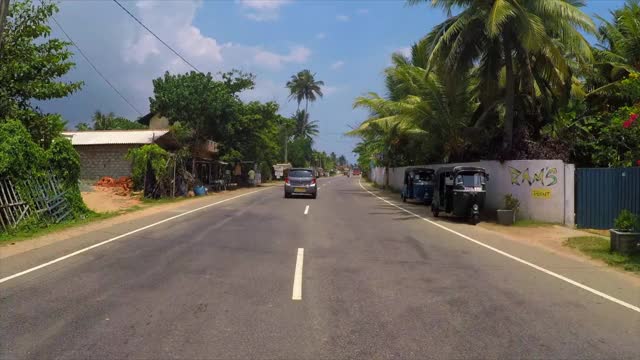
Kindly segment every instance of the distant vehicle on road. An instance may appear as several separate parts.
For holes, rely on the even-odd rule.
[[[444,167],[438,169],[435,174],[434,191],[434,195],[431,207],[433,215],[437,217],[440,212],[459,217],[467,218],[470,223],[476,225],[479,221],[479,216],[485,201],[486,191],[486,183],[489,177],[485,169],[480,167],[462,166]]]
[[[285,179],[284,192],[285,198],[289,198],[293,195],[310,195],[314,200],[317,196],[317,188],[316,177],[314,174],[314,170],[310,168],[293,168],[289,170],[288,175]]]
[[[355,176],[360,176],[362,173],[360,169],[353,169],[352,174]]]

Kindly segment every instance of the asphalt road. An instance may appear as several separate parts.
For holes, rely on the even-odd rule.
[[[640,313],[481,246],[383,202],[359,186],[357,178],[321,179],[318,199],[284,199],[280,188],[269,189],[194,212],[127,236],[0,284],[0,359],[96,359],[250,359],[523,358],[584,359],[640,358]],[[614,296],[636,306],[640,305],[640,293],[605,271],[583,268],[566,260],[523,248],[500,248],[562,272],[620,292]],[[30,252],[3,260],[2,277],[33,263],[30,259],[47,260],[42,253]],[[443,220],[443,224],[476,239],[486,235],[465,224]],[[133,230],[136,223],[112,229],[103,239]],[[294,300],[296,272],[299,280],[301,300]],[[486,239],[493,246],[503,246],[498,240]]]

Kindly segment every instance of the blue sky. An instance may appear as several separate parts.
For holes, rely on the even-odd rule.
[[[202,71],[218,72],[236,68],[257,74],[257,89],[243,95],[246,100],[276,101],[281,104],[281,114],[290,115],[295,109],[295,103],[288,102],[284,85],[291,75],[307,67],[316,73],[317,79],[326,81],[325,97],[310,107],[311,118],[320,122],[320,134],[315,140],[317,149],[343,154],[353,161],[352,149],[357,140],[341,135],[352,125],[356,125],[366,117],[366,111],[352,109],[353,98],[369,91],[384,92],[382,72],[394,51],[407,51],[408,47],[445,18],[445,13],[426,5],[406,7],[404,1],[258,0],[200,1],[122,1],[124,5],[164,40]],[[141,113],[148,112],[148,99],[152,94],[152,80],[167,71],[184,72],[190,68],[151,36],[113,2],[102,0],[96,1],[62,0],[56,19],[98,68],[133,105]],[[75,56],[76,67],[65,79],[85,81],[84,89],[68,98],[42,103],[43,110],[62,113],[72,127],[79,122],[90,122],[91,114],[96,110],[115,113],[133,119],[138,118],[138,112],[130,107],[95,73],[83,58]],[[599,14],[606,17],[609,10],[621,6],[622,0],[590,0],[585,10],[590,15]],[[52,24],[54,37],[64,37],[56,25]]]

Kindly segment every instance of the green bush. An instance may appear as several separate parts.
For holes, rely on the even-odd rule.
[[[75,218],[81,217],[89,212],[82,199],[78,182],[80,174],[80,161],[79,156],[68,139],[61,137],[56,137],[52,140],[48,150],[45,150],[33,141],[29,132],[21,122],[16,120],[8,120],[0,123],[0,178],[8,178],[12,180],[23,200],[34,206],[33,199],[29,198],[31,192],[27,187],[26,180],[36,180],[42,183],[47,182],[53,173],[61,183],[68,203]],[[20,229],[46,226],[46,223],[39,223],[36,218],[26,220],[20,223]]]
[[[614,222],[614,226],[616,230],[625,231],[640,230],[640,217],[635,215],[630,211],[624,208],[620,213]]]
[[[169,161],[170,154],[155,143],[137,148],[130,149],[126,157],[127,159],[132,161],[132,177],[135,189],[142,189],[144,185],[144,179],[149,160],[157,181],[161,182],[167,179],[169,167],[167,165]]]
[[[17,120],[8,120],[0,123],[0,177],[8,177],[15,180],[37,177],[44,175],[47,168],[47,157],[45,151],[32,140],[30,134],[21,122]]]
[[[507,194],[504,198],[505,202],[505,209],[509,210],[513,210],[516,214],[519,210],[520,204],[519,200],[511,194]]]
[[[272,180],[272,168],[270,164],[266,162],[262,162],[260,168],[260,170],[262,182],[268,182]]]
[[[56,137],[53,141],[50,147],[46,152],[48,165],[52,171],[62,183],[66,194],[65,196],[73,212],[76,217],[89,211],[82,199],[79,188],[80,166],[80,159],[79,155],[72,145],[70,140],[62,137]]]

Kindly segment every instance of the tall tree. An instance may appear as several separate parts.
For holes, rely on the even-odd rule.
[[[290,91],[289,98],[297,100],[299,110],[300,105],[303,100],[305,101],[305,112],[308,112],[308,105],[309,101],[313,102],[317,100],[317,97],[322,98],[323,95],[321,87],[324,86],[324,81],[315,81],[315,73],[312,73],[307,69],[298,72],[296,75],[292,75],[290,81],[287,82],[286,86]]]
[[[395,163],[400,153],[399,148],[405,139],[409,136],[423,134],[422,130],[414,128],[404,123],[395,121],[388,118],[381,118],[376,121],[370,121],[368,126],[355,129],[346,134],[350,136],[357,136],[363,138],[368,147],[367,152],[372,156],[379,158],[382,162],[386,170],[385,183],[385,187],[389,187],[389,170]]]
[[[305,138],[311,139],[319,133],[317,121],[309,121],[309,113],[304,110],[299,110],[294,114],[294,118],[296,126],[295,132],[295,136]]]
[[[340,155],[338,158],[338,164],[342,166],[344,166],[348,165],[348,163],[345,156],[344,155]]]
[[[587,87],[590,91],[588,95],[591,102],[599,102],[608,105],[630,105],[637,100],[637,95],[624,88],[624,81],[632,73],[640,73],[640,19],[640,0],[627,0],[624,6],[611,12],[611,16],[613,20],[609,21],[599,16],[596,17],[602,22],[598,30],[599,41],[594,50],[595,63],[593,65],[593,71],[585,75]]]
[[[579,9],[583,2],[566,0],[431,0],[432,6],[444,8],[449,14],[455,8],[460,12],[434,28],[426,38],[429,69],[439,65],[444,66],[451,72],[467,71],[477,66],[479,96],[482,112],[495,112],[497,106],[504,105],[503,130],[503,149],[510,152],[513,141],[513,131],[516,114],[524,122],[527,115],[540,120],[540,107],[536,105],[536,88],[543,90],[552,89],[558,97],[571,87],[572,74],[568,62],[571,58],[581,62],[591,61],[590,46],[579,30],[594,33],[595,27],[591,19]],[[422,3],[428,0],[408,0],[410,4]]]
[[[53,139],[63,130],[65,123],[59,114],[44,114],[32,100],[47,100],[65,97],[81,88],[82,82],[71,82],[58,80],[73,68],[75,64],[71,60],[72,54],[68,49],[69,43],[51,37],[51,29],[48,23],[53,14],[58,11],[57,5],[49,0],[45,0],[35,4],[30,0],[10,2],[9,15],[6,20],[0,46],[0,121],[5,121],[11,118],[19,119],[29,131],[33,140],[42,146],[48,147]]]
[[[94,130],[124,130],[145,129],[146,126],[134,121],[129,120],[125,118],[117,116],[112,112],[106,114],[99,111],[96,111],[92,117],[93,125]]]

